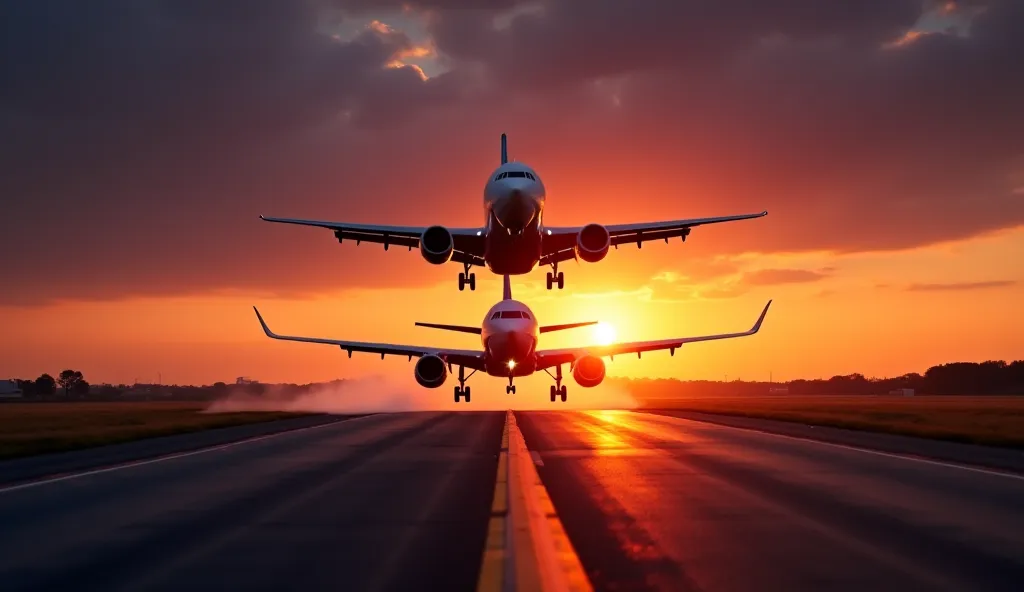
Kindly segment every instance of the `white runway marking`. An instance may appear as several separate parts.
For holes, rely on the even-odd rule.
[[[334,426],[373,415],[363,416],[343,419],[336,421],[303,428],[292,429],[205,448],[122,464],[49,478],[0,488],[0,494],[75,479],[82,477],[110,472],[162,462],[221,450],[245,444],[269,439],[288,434],[294,434]]]

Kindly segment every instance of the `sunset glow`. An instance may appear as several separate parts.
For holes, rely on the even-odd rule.
[[[330,231],[264,223],[260,214],[379,224],[480,227],[483,183],[498,164],[498,136],[508,132],[510,156],[535,168],[548,190],[543,222],[552,227],[666,220],[769,210],[762,219],[695,228],[685,240],[618,245],[599,263],[564,261],[565,290],[545,289],[546,266],[512,278],[514,296],[535,311],[540,325],[600,321],[596,327],[543,334],[539,347],[585,346],[748,329],[769,298],[774,306],[756,338],[686,345],[678,351],[619,357],[607,366],[608,376],[782,379],[852,373],[880,376],[917,372],[942,362],[1019,358],[1024,348],[1024,170],[1019,51],[1012,3],[933,3],[918,15],[867,8],[855,19],[821,10],[708,10],[702,19],[683,18],[673,2],[641,11],[624,2],[604,2],[584,16],[551,7],[465,11],[421,5],[338,13],[297,3],[266,21],[224,14],[224,23],[199,10],[167,21],[143,9],[84,29],[74,51],[58,51],[65,34],[44,12],[24,16],[25,48],[16,67],[6,67],[0,106],[5,133],[0,181],[8,224],[1,236],[0,377],[32,378],[68,367],[81,369],[90,382],[212,383],[249,375],[263,381],[300,383],[380,374],[415,385],[409,361],[266,339],[252,312],[253,304],[283,334],[479,349],[479,336],[424,330],[415,321],[476,326],[502,293],[500,278],[476,266],[476,290],[457,291],[458,264],[428,265],[417,249],[336,240]],[[581,46],[622,24],[616,43]],[[991,80],[975,93],[948,92]]]

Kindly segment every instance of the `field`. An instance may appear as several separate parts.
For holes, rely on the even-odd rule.
[[[888,396],[762,396],[673,399],[646,399],[636,396],[644,408],[670,409],[770,419],[906,435],[961,442],[1019,448],[1024,448],[1024,396],[918,396],[910,397]]]
[[[194,402],[162,402],[147,402],[16,403],[0,404],[0,459],[75,449],[140,439],[145,437],[160,436],[298,416],[303,414],[278,412],[200,413],[206,405]]]

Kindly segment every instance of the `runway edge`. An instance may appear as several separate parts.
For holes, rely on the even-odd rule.
[[[481,592],[536,590],[547,592],[591,592],[592,587],[539,476],[533,458],[517,425],[514,413],[509,409],[505,420],[490,520],[477,589]]]

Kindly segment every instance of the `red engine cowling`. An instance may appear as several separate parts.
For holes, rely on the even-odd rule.
[[[603,380],[605,376],[605,365],[602,359],[594,356],[586,355],[577,360],[573,369],[573,376],[576,382],[581,386],[586,388],[598,386]]]
[[[608,253],[610,246],[610,234],[604,226],[592,223],[585,226],[578,233],[575,249],[577,256],[587,262],[592,263],[602,260]]]
[[[453,237],[450,231],[442,226],[431,226],[424,230],[420,238],[420,248],[421,254],[426,261],[433,264],[438,265],[446,263],[451,259],[454,249],[454,244]]]
[[[424,355],[415,363],[414,373],[416,381],[422,386],[428,388],[437,388],[443,385],[447,376],[447,365],[439,356],[433,355]]]

